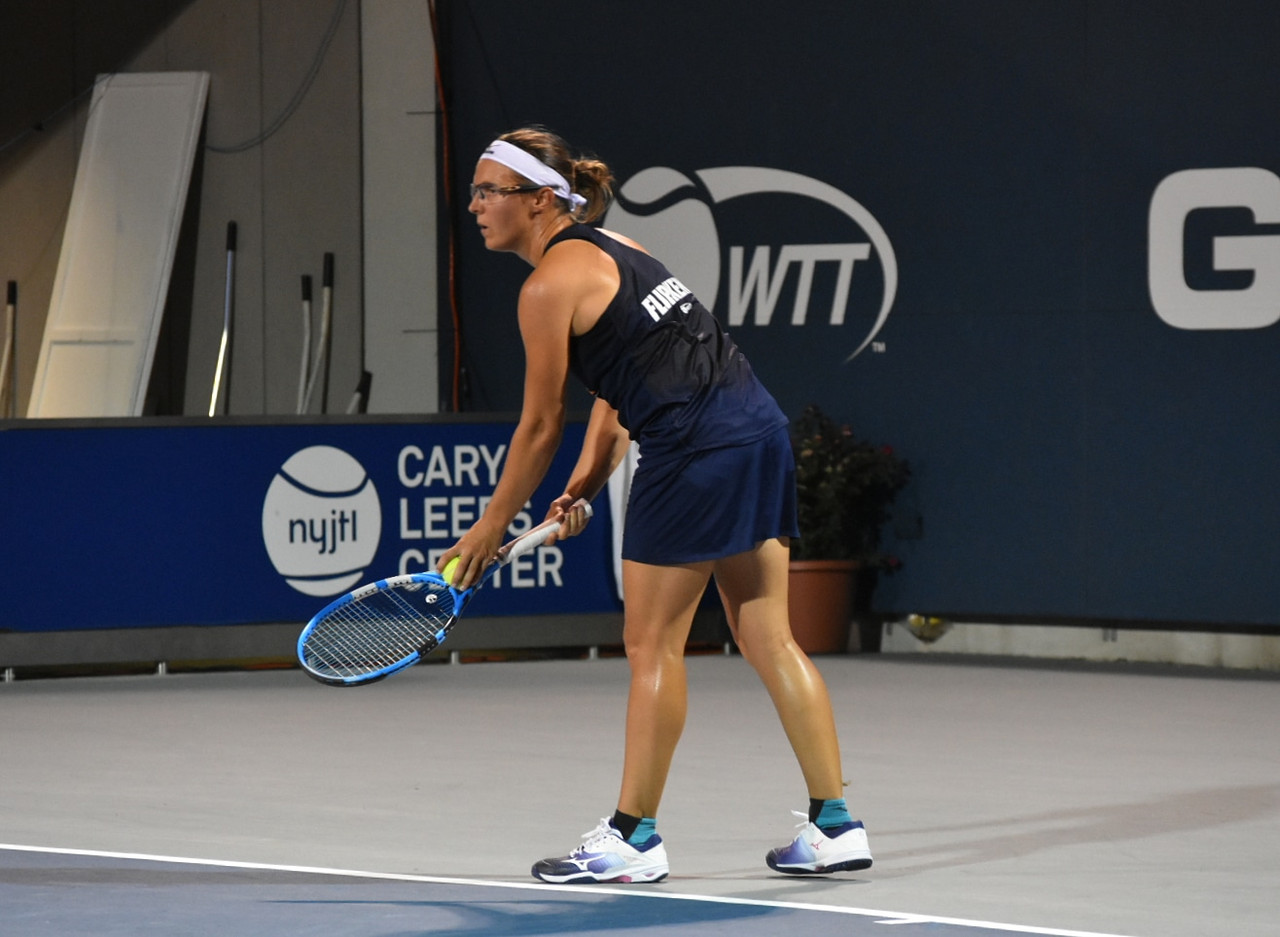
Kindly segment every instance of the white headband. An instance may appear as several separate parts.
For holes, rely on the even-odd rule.
[[[502,140],[495,140],[485,150],[481,158],[492,160],[509,168],[538,185],[552,188],[556,195],[569,201],[575,213],[586,204],[586,199],[579,194],[573,192],[567,180],[555,170],[524,149]]]

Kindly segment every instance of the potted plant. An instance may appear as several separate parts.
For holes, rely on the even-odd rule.
[[[792,628],[798,642],[809,653],[843,652],[848,646],[849,627],[856,607],[867,605],[879,573],[895,571],[900,562],[880,549],[882,527],[889,518],[891,505],[910,477],[909,464],[886,446],[875,446],[854,436],[849,426],[837,424],[815,405],[808,406],[793,426],[792,441],[796,464],[800,537],[792,542],[790,605]],[[863,594],[857,597],[855,585],[861,585]]]

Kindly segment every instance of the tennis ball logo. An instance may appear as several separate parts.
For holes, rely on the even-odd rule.
[[[263,506],[262,525],[264,545],[275,568],[295,590],[311,596],[332,596],[347,591],[359,583],[376,552],[381,534],[381,510],[377,492],[364,467],[348,453],[330,446],[313,446],[297,452],[284,463],[268,487]]]
[[[608,227],[626,234],[668,260],[679,277],[707,309],[714,309],[720,281],[720,240],[706,189],[683,174],[666,167],[651,167],[632,176],[619,189],[605,221]]]

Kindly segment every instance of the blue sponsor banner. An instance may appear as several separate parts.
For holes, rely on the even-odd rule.
[[[277,424],[113,422],[11,425],[0,433],[0,496],[6,601],[0,611],[0,629],[18,632],[305,621],[328,601],[365,581],[426,568],[478,518],[496,483],[512,429],[511,422],[319,423]],[[612,570],[609,513],[602,494],[593,523],[579,537],[534,551],[500,572],[475,598],[473,613],[484,616],[599,613],[619,610]],[[571,424],[545,484],[512,526],[513,535],[543,520],[549,500],[561,493],[581,441],[583,424]]]

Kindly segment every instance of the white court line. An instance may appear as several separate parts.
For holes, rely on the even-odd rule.
[[[547,883],[519,883],[394,873],[169,856],[133,853],[9,844],[0,843],[0,850],[36,853],[279,872],[287,872],[379,880],[546,892],[551,891],[702,902],[845,914],[879,918],[875,923],[890,925],[931,923],[1053,937],[1127,937],[1122,935],[1015,925],[973,920],[820,904],[661,892],[634,886],[623,888],[600,885],[558,885]]]

